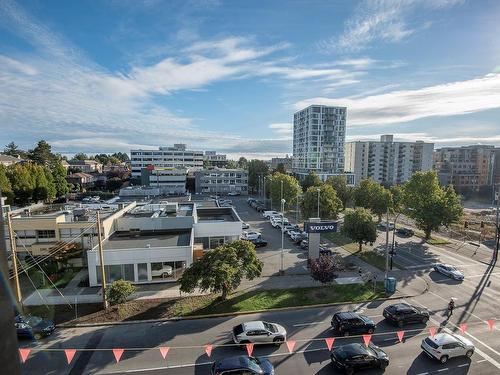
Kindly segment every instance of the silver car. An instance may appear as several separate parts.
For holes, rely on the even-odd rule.
[[[462,272],[461,272],[453,266],[448,264],[435,264],[433,268],[437,272],[441,273],[455,280],[463,280],[464,276]]]
[[[475,346],[471,341],[460,335],[444,333],[439,333],[432,337],[430,336],[422,340],[421,347],[426,354],[430,357],[438,360],[442,363],[446,363],[450,358],[454,357],[465,356],[470,358],[473,354],[475,350]]]
[[[236,344],[259,343],[272,343],[278,346],[285,342],[287,333],[285,328],[279,324],[262,321],[250,321],[236,326],[233,328],[232,335],[233,340]]]

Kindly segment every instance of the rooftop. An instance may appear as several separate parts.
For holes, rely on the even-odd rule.
[[[179,217],[192,216],[194,205],[193,203],[181,203],[158,200],[143,205],[139,205],[134,208],[126,213],[126,216],[145,217]]]
[[[197,209],[198,222],[233,222],[240,221],[239,217],[235,213],[233,209],[229,207],[218,207],[214,208],[201,208]]]
[[[115,250],[124,249],[145,248],[169,247],[184,246],[189,246],[191,239],[191,230],[177,230],[173,231],[164,231],[152,234],[143,234],[136,236],[130,234],[130,232],[116,232],[104,242],[104,250]]]
[[[26,219],[47,218],[54,218],[64,214],[66,222],[83,221],[95,221],[95,215],[97,210],[99,210],[102,220],[119,210],[118,205],[114,204],[108,204],[103,202],[103,203],[84,204],[78,203],[52,204],[38,204],[17,209],[18,210],[13,211],[15,219],[26,218]]]

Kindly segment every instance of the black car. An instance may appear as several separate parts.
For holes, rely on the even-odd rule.
[[[52,334],[55,329],[55,323],[51,320],[46,320],[42,318],[35,316],[30,316],[16,315],[15,320],[15,327],[17,332],[17,336],[20,338],[40,339],[49,335]]]
[[[260,237],[258,237],[258,238],[250,240],[254,245],[254,246],[258,248],[259,247],[263,247],[267,246],[268,242]]]
[[[238,356],[226,358],[212,363],[211,374],[214,375],[249,375],[253,374],[266,375],[274,375],[274,368],[270,361],[265,358],[260,357]]]
[[[330,249],[320,246],[319,249],[319,254],[322,255],[329,256],[333,255],[332,249],[331,251]]]
[[[348,336],[352,334],[372,334],[375,330],[375,323],[369,318],[363,315],[353,312],[340,312],[334,314],[331,321],[331,325],[334,331],[339,334],[344,336]]]
[[[257,204],[255,207],[255,208],[258,212],[262,212],[266,210],[266,208],[264,204]]]
[[[424,309],[404,303],[399,303],[388,306],[384,309],[383,314],[386,320],[397,325],[401,328],[404,324],[411,323],[426,323],[429,319],[430,313],[425,309]]]
[[[411,237],[414,235],[414,231],[412,229],[408,228],[398,228],[396,231],[397,234],[402,237]]]
[[[352,343],[343,345],[333,348],[330,355],[333,366],[349,375],[353,374],[357,370],[361,369],[376,368],[385,369],[389,364],[389,358],[383,350],[371,343],[367,346],[360,343]]]

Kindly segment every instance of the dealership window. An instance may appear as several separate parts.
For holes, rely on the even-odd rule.
[[[134,264],[124,264],[120,265],[104,265],[105,270],[106,282],[109,283],[121,279],[128,281],[134,282]],[[97,283],[101,283],[101,270],[100,266],[96,266]]]
[[[137,263],[138,277],[138,281],[141,282],[148,281],[148,272],[147,263],[139,263],[138,265]]]
[[[210,249],[214,249],[219,246],[224,244],[224,237],[210,237]]]
[[[186,266],[186,261],[173,261],[171,262],[155,262],[151,263],[151,277],[153,281],[175,280],[179,278],[182,274]]]

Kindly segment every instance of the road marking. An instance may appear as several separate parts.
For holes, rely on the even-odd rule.
[[[417,375],[426,375],[430,373],[427,372],[424,372],[416,374]]]
[[[304,323],[294,324],[293,327],[305,326],[312,325],[323,324],[327,322],[325,321],[321,321],[323,322],[314,322]]]
[[[484,359],[476,361],[476,363],[481,363],[486,361],[486,359]]]
[[[450,369],[448,368],[441,368],[443,369],[438,369],[437,372],[440,372],[447,371]]]
[[[456,367],[466,367],[470,365],[468,363],[464,363],[464,364],[459,365]]]

